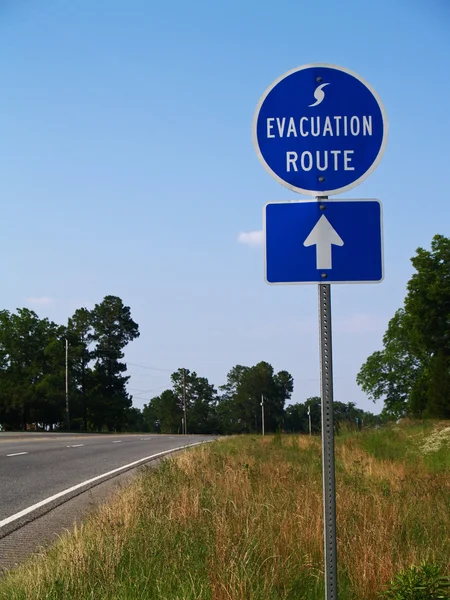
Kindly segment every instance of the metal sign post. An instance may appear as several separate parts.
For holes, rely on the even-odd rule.
[[[323,491],[324,537],[325,576],[326,600],[337,600],[337,552],[336,529],[336,503],[335,480],[334,441],[333,394],[332,350],[331,311],[331,301],[330,284],[318,284],[319,300],[320,353],[321,357],[321,407],[322,429],[322,457]]]
[[[187,435],[187,421],[186,400],[186,385],[185,370],[183,367],[183,378],[182,382],[183,388],[183,410],[184,416],[183,420],[184,426],[184,434]]]
[[[267,172],[282,185],[294,192],[316,197],[314,201],[267,203],[264,209],[265,279],[270,285],[318,283],[321,369],[321,403],[325,576],[325,600],[338,599],[336,519],[331,311],[330,283],[381,283],[384,273],[382,222],[382,210],[379,200],[328,200],[328,196],[342,193],[362,183],[377,167],[386,148],[388,133],[388,123],[385,110],[375,90],[356,73],[336,65],[320,63],[295,68],[281,76],[268,87],[258,103],[253,122],[253,139],[257,155]],[[311,435],[311,414],[308,406],[309,427]]]
[[[69,343],[67,337],[65,340],[65,389],[66,409],[67,429],[70,433],[70,421],[69,400],[69,382],[68,363],[68,359]]]

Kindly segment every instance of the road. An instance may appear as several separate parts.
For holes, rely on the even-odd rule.
[[[148,434],[101,435],[41,434],[0,434],[0,534],[3,527],[20,518],[20,514],[27,511],[29,516],[44,503],[50,504],[55,495],[60,494],[58,501],[65,496],[65,492],[76,485],[83,489],[83,483],[151,456],[190,444],[211,440],[212,436],[190,435],[186,436],[178,435],[173,436]]]

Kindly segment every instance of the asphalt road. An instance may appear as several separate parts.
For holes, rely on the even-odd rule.
[[[158,453],[203,441],[211,440],[213,436],[185,435],[170,436],[149,434],[125,435],[93,435],[47,434],[21,435],[0,433],[0,522],[14,515],[67,489],[113,470]]]

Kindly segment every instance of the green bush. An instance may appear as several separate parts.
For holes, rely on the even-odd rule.
[[[412,566],[396,575],[391,581],[387,589],[379,596],[384,600],[435,600],[450,599],[449,589],[450,587],[450,578],[443,575],[440,566],[424,563],[418,567]]]

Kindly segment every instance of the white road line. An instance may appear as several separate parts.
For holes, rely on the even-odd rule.
[[[106,477],[135,466],[151,459],[166,455],[174,451],[188,448],[203,444],[208,442],[202,441],[178,447],[151,455],[105,473],[80,483],[43,500],[15,514],[0,521],[0,529],[7,525],[36,510],[48,504],[57,499],[62,497],[87,485]]]
[[[69,445],[66,447],[71,448],[82,447],[85,445],[83,444],[77,444],[75,445]]]
[[[120,443],[123,441],[119,440],[117,441],[112,441],[112,443]]]
[[[17,452],[19,453],[14,453],[6,455],[7,457],[11,457],[15,456],[24,455],[28,454],[28,452]]]

